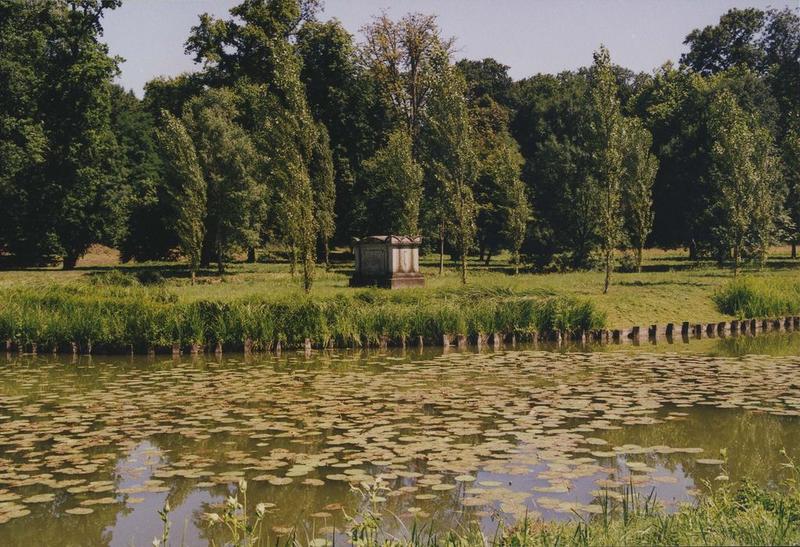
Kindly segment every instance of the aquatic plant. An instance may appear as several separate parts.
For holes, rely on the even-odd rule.
[[[730,282],[717,290],[713,297],[715,303],[719,311],[740,318],[758,318],[800,314],[800,283],[786,280],[779,282],[774,280],[750,278],[741,278]]]
[[[304,347],[307,340],[316,347],[403,344],[420,338],[429,343],[440,344],[444,335],[473,337],[493,333],[529,335],[559,332],[569,334],[604,327],[605,318],[591,302],[573,298],[516,296],[510,290],[476,299],[474,290],[462,294],[448,292],[428,298],[424,293],[389,294],[374,290],[314,299],[309,297],[272,299],[263,297],[227,301],[207,300],[180,302],[162,287],[150,288],[135,284],[108,287],[100,283],[74,286],[61,292],[50,287],[34,287],[6,290],[0,294],[0,339],[14,344],[19,351],[64,350],[80,353],[105,352],[145,352],[178,348],[200,350],[268,350],[279,344],[291,347]]]

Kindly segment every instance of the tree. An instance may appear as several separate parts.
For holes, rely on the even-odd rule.
[[[787,213],[790,221],[789,230],[789,240],[792,246],[791,257],[797,259],[797,245],[800,238],[800,127],[790,129],[784,139],[782,148],[783,152],[784,178],[787,183]]]
[[[474,148],[468,107],[465,95],[466,87],[463,76],[450,65],[446,52],[442,51],[436,60],[438,77],[432,89],[426,121],[430,140],[436,143],[436,148],[432,150],[430,159],[433,175],[447,197],[441,221],[453,237],[460,260],[461,282],[467,283],[467,256],[474,242],[476,227],[477,206],[474,199],[473,186],[477,173],[477,159]]]
[[[317,137],[315,141],[309,168],[311,175],[314,199],[314,216],[318,232],[318,239],[321,246],[324,264],[329,268],[329,244],[335,230],[335,210],[336,190],[334,180],[334,173],[333,162],[328,133],[324,125],[317,124]]]
[[[614,252],[621,240],[624,217],[621,213],[622,181],[624,170],[624,120],[621,113],[616,81],[611,66],[608,50],[602,46],[594,55],[591,94],[593,109],[591,128],[592,172],[590,176],[596,181],[598,192],[598,232],[604,257],[605,277],[603,293],[607,293],[610,284],[613,265]]]
[[[236,94],[227,89],[213,89],[191,99],[185,106],[182,121],[193,142],[200,170],[206,185],[207,206],[206,223],[206,245],[213,249],[219,275],[223,275],[226,256],[233,247],[249,247],[257,242],[260,225],[263,187],[258,184],[254,176],[254,166],[258,165],[255,147],[244,129],[235,122],[239,116]]]
[[[518,263],[520,249],[525,236],[530,210],[524,184],[521,180],[521,171],[524,160],[519,151],[519,147],[508,131],[508,111],[490,97],[485,95],[474,101],[471,110],[471,119],[478,164],[478,171],[474,192],[478,205],[477,232],[480,254],[488,266],[492,254],[503,248],[511,249],[514,260]]]
[[[172,258],[179,242],[174,229],[175,214],[166,180],[165,169],[159,154],[156,136],[156,119],[145,105],[144,101],[138,99],[133,93],[115,85],[112,89],[111,125],[121,152],[120,173],[121,183],[117,192],[121,212],[114,236],[109,243],[119,249],[122,261],[137,260],[163,260]]]
[[[162,128],[156,132],[167,167],[170,192],[177,214],[174,226],[178,236],[182,253],[188,261],[191,274],[191,283],[194,284],[197,270],[200,264],[204,238],[206,232],[204,223],[207,213],[207,183],[203,176],[192,139],[181,121],[165,110],[162,115],[163,119]]]
[[[518,176],[513,178],[512,183],[507,187],[506,202],[506,217],[503,232],[512,255],[512,259],[514,266],[514,273],[518,274],[521,261],[521,250],[527,231],[527,227],[530,220],[531,213],[524,184]]]
[[[102,14],[120,4],[119,0],[63,0],[58,2],[38,3],[0,2],[0,82],[0,109],[2,149],[0,153],[0,197],[17,204],[8,220],[11,229],[0,237],[2,244],[22,262],[33,263],[47,262],[56,257],[62,257],[64,269],[71,269],[92,243],[112,240],[121,214],[118,197],[120,152],[111,127],[111,80],[116,75],[119,59],[110,57],[107,46],[100,41]]]
[[[774,190],[775,174],[769,133],[742,110],[732,93],[723,91],[711,102],[709,124],[713,142],[711,175],[716,187],[716,199],[712,207],[719,213],[720,223],[714,228],[721,244],[732,252],[734,277],[738,273],[742,257],[749,237],[755,237],[756,252],[765,253],[774,231],[774,220],[770,217],[774,211],[775,195]]]
[[[510,128],[525,160],[522,175],[532,212],[531,237],[527,238],[525,251],[539,268],[548,269],[584,268],[588,266],[591,252],[597,244],[596,221],[597,198],[593,179],[589,176],[590,162],[590,149],[587,145],[588,124],[591,111],[588,72],[584,70],[578,73],[566,72],[556,75],[538,75],[515,83],[512,89],[512,98],[516,106]]]
[[[298,251],[303,268],[303,284],[306,291],[310,290],[313,280],[318,231],[315,216],[315,199],[310,167],[318,134],[308,104],[300,74],[302,61],[293,42],[302,23],[313,19],[318,6],[317,0],[245,0],[230,10],[231,18],[227,20],[215,19],[207,14],[201,15],[199,24],[193,28],[187,43],[187,52],[195,54],[195,61],[204,65],[203,80],[208,86],[231,86],[242,100],[241,125],[252,139],[259,158],[252,165],[258,170],[256,174],[261,221],[266,214],[265,198],[268,189],[273,189],[278,202],[273,206],[275,227],[292,251],[292,268]],[[250,232],[254,232],[256,224],[253,217]]]
[[[637,271],[641,273],[643,248],[652,229],[653,221],[653,186],[658,169],[658,159],[651,153],[652,136],[638,119],[634,118],[627,121],[626,140],[626,151],[624,163],[625,173],[623,185],[624,191],[624,205],[629,237],[636,250]]]
[[[415,141],[422,123],[425,107],[431,94],[436,68],[435,58],[443,50],[449,52],[453,40],[442,40],[435,16],[413,13],[394,23],[385,13],[361,30],[366,39],[361,49],[362,61],[372,74],[398,118],[403,122]]]
[[[336,241],[349,244],[350,237],[365,233],[368,224],[366,201],[371,181],[363,176],[362,163],[374,155],[390,130],[390,121],[383,101],[378,92],[376,83],[367,70],[359,64],[352,37],[337,20],[323,22],[311,21],[304,24],[297,33],[297,50],[302,59],[301,79],[305,87],[309,108],[315,120],[323,124],[329,135],[333,162],[335,187]]]
[[[733,8],[721,17],[718,25],[714,26],[710,25],[701,30],[695,29],[684,39],[684,44],[689,46],[689,52],[681,56],[681,63],[690,67],[699,74],[711,74],[725,70],[740,64],[754,67],[761,63],[763,58],[763,50],[755,43],[764,23],[764,12],[754,8],[739,9]]]
[[[364,175],[371,183],[368,206],[371,213],[370,225],[374,231],[384,231],[389,234],[418,235],[423,174],[422,169],[414,158],[412,150],[412,139],[405,130],[397,130],[390,134],[387,144],[377,152],[375,156],[364,163]]]
[[[473,101],[485,96],[489,97],[494,101],[509,109],[512,105],[511,91],[514,80],[508,75],[509,67],[500,63],[491,57],[479,61],[475,60],[462,59],[456,63],[456,67],[463,75],[467,83],[468,93],[468,98]]]

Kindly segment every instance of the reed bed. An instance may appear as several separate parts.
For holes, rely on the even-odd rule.
[[[717,290],[713,298],[718,309],[723,313],[731,315],[741,319],[748,318],[770,317],[800,314],[800,282],[785,279],[741,278],[728,283]]]
[[[367,289],[325,297],[254,297],[232,300],[200,300],[182,303],[168,288],[144,286],[113,279],[80,284],[29,286],[0,290],[0,340],[5,340],[7,349],[38,352],[57,351],[121,353],[128,352],[140,353],[181,349],[221,351],[271,350],[280,347],[350,347],[412,343],[441,344],[443,335],[475,337],[480,334],[500,333],[524,338],[547,333],[573,333],[601,328],[605,325],[605,317],[591,302],[569,297],[535,297],[494,290],[441,291],[431,293],[395,292]]]

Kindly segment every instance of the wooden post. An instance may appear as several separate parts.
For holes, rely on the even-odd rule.
[[[681,330],[681,334],[686,335],[690,334],[690,323],[688,322],[683,322],[682,325]]]
[[[450,335],[446,334],[442,334],[442,345],[445,347],[449,347],[451,344],[451,340]]]
[[[459,349],[463,349],[467,347],[467,345],[468,341],[466,336],[460,334],[456,336],[456,344],[458,348]]]

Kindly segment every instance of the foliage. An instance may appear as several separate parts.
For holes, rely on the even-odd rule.
[[[182,121],[194,145],[199,170],[205,182],[206,209],[192,214],[204,214],[206,236],[204,246],[213,250],[220,274],[224,271],[225,256],[236,246],[254,245],[258,237],[263,188],[256,180],[253,166],[257,164],[255,147],[246,131],[236,123],[239,113],[236,96],[232,91],[225,89],[214,89],[192,98],[184,107]],[[199,183],[192,182],[197,197],[192,200],[200,203],[202,196],[198,193]]]
[[[716,187],[714,208],[722,216],[722,221],[715,229],[721,244],[733,254],[734,275],[738,272],[740,260],[748,243],[754,248],[754,253],[761,261],[765,260],[767,251],[775,236],[775,212],[780,208],[780,195],[775,186],[776,172],[771,150],[771,137],[764,129],[756,125],[752,118],[748,119],[730,93],[722,92],[711,105],[710,120],[710,130],[714,143],[712,149],[712,176]]]
[[[103,12],[118,7],[120,0],[64,0],[59,2],[31,3],[4,1],[0,4],[0,166],[0,198],[5,203],[14,203],[0,225],[0,248],[6,249],[24,263],[43,263],[61,256],[65,269],[71,269],[92,243],[113,238],[119,231],[119,222],[125,215],[116,207],[124,202],[117,193],[122,189],[118,175],[120,151],[111,126],[111,80],[117,73],[118,59],[109,56],[107,46],[99,40],[103,30],[100,24]]]
[[[622,186],[624,171],[624,123],[617,94],[617,84],[611,68],[609,52],[604,46],[594,56],[591,93],[593,108],[590,143],[592,154],[592,167],[590,176],[594,179],[598,194],[598,213],[597,230],[604,256],[605,278],[603,293],[607,293],[610,283],[614,252],[621,242],[624,217],[621,213],[622,193]]]
[[[335,225],[335,203],[336,191],[334,179],[334,170],[329,138],[327,130],[323,124],[316,124],[317,138],[314,142],[309,169],[311,175],[314,200],[314,217],[318,232],[318,239],[323,249],[323,261],[327,267],[329,264],[329,243],[334,235]]]
[[[172,182],[170,186],[174,202],[179,209],[175,225],[183,254],[188,260],[193,282],[201,260],[202,249],[206,230],[204,223],[207,215],[207,184],[203,176],[193,143],[185,127],[180,120],[166,111],[163,111],[164,127],[157,135],[164,154]]]
[[[473,187],[477,174],[477,161],[465,92],[464,77],[450,65],[446,52],[442,51],[437,59],[439,76],[435,82],[431,95],[428,113],[427,138],[436,145],[428,149],[430,167],[439,190],[438,196],[446,196],[444,206],[440,210],[442,224],[446,225],[449,233],[453,236],[461,263],[461,281],[466,284],[467,268],[467,255],[471,249],[476,231],[477,206],[474,198]]]
[[[360,52],[362,62],[370,71],[395,114],[404,124],[409,133],[416,139],[423,121],[426,105],[432,93],[433,83],[440,69],[437,65],[437,59],[444,50],[448,55],[454,41],[441,39],[435,16],[412,12],[398,21],[393,21],[385,14],[375,18],[373,22],[362,29],[365,40]]]
[[[422,184],[423,174],[422,169],[414,158],[412,140],[406,131],[396,130],[390,136],[386,146],[378,151],[375,156],[364,163],[364,175],[371,183],[368,207],[372,218],[368,225],[377,233],[415,235],[419,234],[419,215],[422,196]]]
[[[623,200],[626,217],[626,222],[629,238],[636,251],[636,271],[641,271],[643,250],[652,228],[653,220],[653,185],[658,169],[658,161],[651,152],[652,137],[637,119],[627,121],[625,140],[626,153],[624,162],[625,172],[623,186]]]

